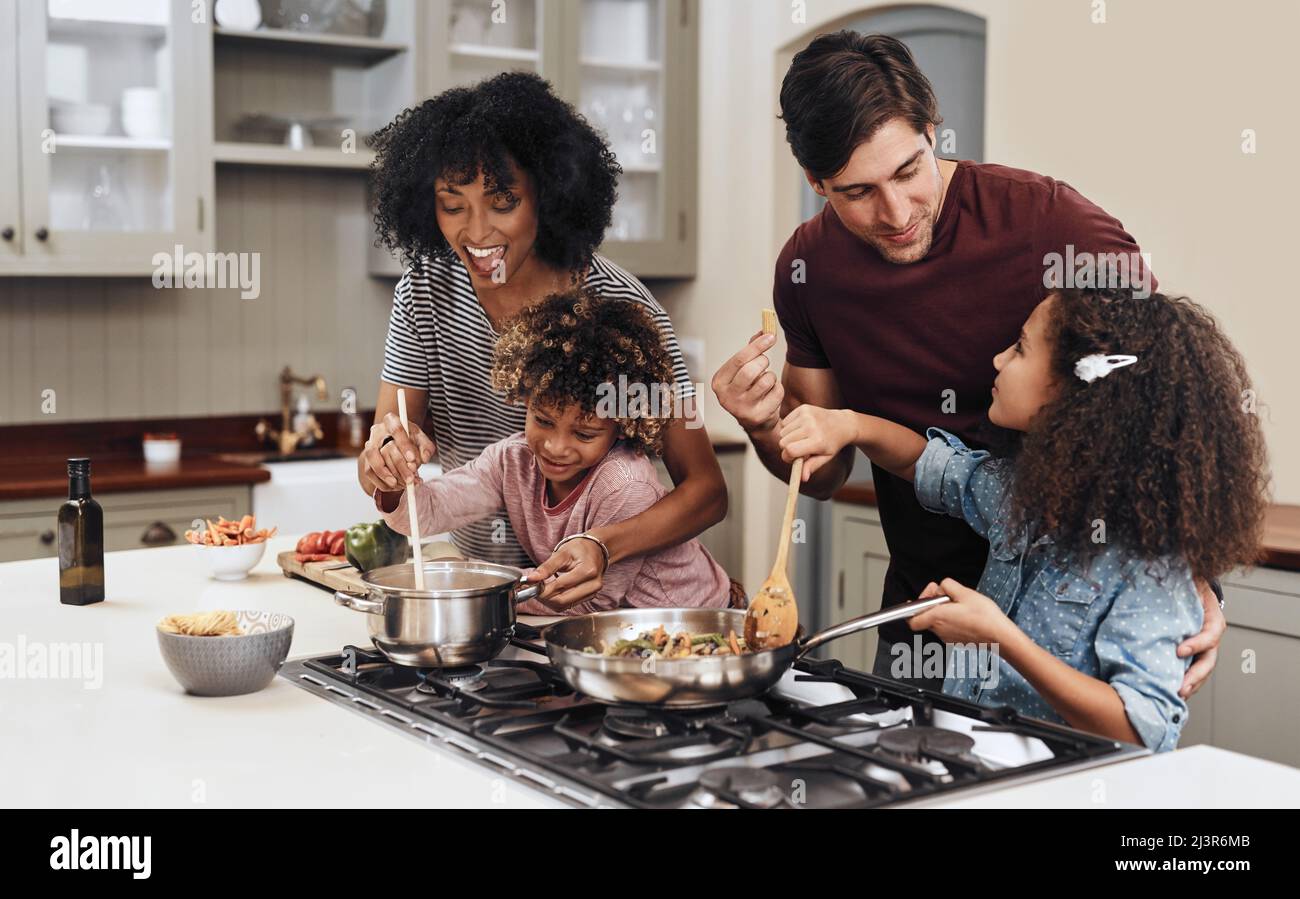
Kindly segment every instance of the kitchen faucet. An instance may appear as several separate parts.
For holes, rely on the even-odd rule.
[[[323,432],[314,415],[309,415],[302,430],[291,428],[290,421],[293,390],[294,385],[314,385],[319,399],[327,399],[326,384],[322,375],[314,375],[303,378],[295,376],[290,367],[286,365],[279,375],[281,406],[281,426],[278,430],[271,427],[265,418],[259,419],[255,427],[255,431],[260,441],[276,441],[281,455],[290,455],[300,442],[309,436],[319,440],[323,438]]]

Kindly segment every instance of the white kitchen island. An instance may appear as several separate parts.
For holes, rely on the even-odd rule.
[[[101,652],[102,670],[74,678],[34,678],[20,657],[15,676],[0,678],[0,741],[7,763],[0,767],[0,807],[474,807],[531,808],[564,806],[557,798],[442,749],[433,748],[326,702],[278,677],[258,694],[208,699],[185,694],[162,663],[153,626],[165,615],[215,609],[262,609],[290,614],[296,622],[290,657],[320,655],[369,642],[363,615],[335,605],[331,593],[281,575],[274,556],[297,543],[292,535],[272,540],[262,561],[246,581],[224,583],[209,579],[187,546],[108,553],[105,558],[106,602],[85,608],[59,604],[56,559],[38,559],[0,564],[0,649],[15,654],[34,645],[90,644],[90,662]],[[1300,770],[1204,746],[1029,783],[946,798],[935,806],[1138,807],[1300,806]]]

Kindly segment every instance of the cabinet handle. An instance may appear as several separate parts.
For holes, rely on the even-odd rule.
[[[154,546],[169,545],[176,541],[176,534],[170,527],[161,521],[157,521],[150,525],[141,536],[141,543],[147,546]]]
[[[55,538],[55,532],[52,530],[47,530],[39,535],[39,539],[41,543],[48,546],[54,542]]]
[[[839,610],[843,610],[845,605],[844,598],[844,588],[845,572],[842,568],[838,573],[837,598],[837,602]]]
[[[44,242],[48,239],[49,233],[48,229],[45,227],[40,227],[35,231],[34,235],[38,241]]]
[[[15,235],[15,229],[11,226],[7,226],[0,232],[0,236],[6,241],[12,241]]]

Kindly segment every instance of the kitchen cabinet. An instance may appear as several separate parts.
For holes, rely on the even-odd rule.
[[[249,166],[366,172],[374,158],[365,138],[416,101],[419,62],[416,41],[425,6],[415,0],[388,0],[380,13],[378,5],[367,20],[340,21],[337,5],[322,4],[307,22],[290,29],[274,17],[252,32],[213,24],[210,37],[213,58],[212,113],[215,164],[222,166]]]
[[[431,3],[426,35],[428,61],[424,94],[431,95],[505,71],[538,72],[607,138],[623,169],[614,216],[600,252],[639,277],[687,277],[695,274],[696,258],[698,9],[696,0],[513,0],[508,4],[486,0],[441,0]],[[402,267],[386,251],[376,249],[370,256],[372,275],[400,276]]]
[[[0,275],[150,275],[167,264],[153,261],[157,253],[171,259],[177,244],[186,252],[207,253],[212,247],[212,177],[207,109],[208,31],[191,20],[192,4],[184,0],[146,0],[117,4],[78,0],[21,0],[0,10],[0,116],[19,125],[0,138]]]
[[[104,551],[112,551],[178,544],[184,541],[184,531],[191,528],[195,519],[216,519],[218,514],[236,520],[251,508],[251,492],[249,486],[234,485],[216,487],[95,494],[104,511]],[[0,502],[0,562],[57,556],[56,515],[63,498],[43,498]]]
[[[1220,646],[1218,662],[1210,680],[1189,702],[1190,716],[1180,746],[1204,743],[1300,767],[1300,662],[1300,573],[1259,567],[1250,571],[1237,571],[1223,579],[1225,610],[1229,625]]]
[[[877,510],[872,506],[832,503],[831,526],[832,579],[830,593],[824,599],[826,606],[821,611],[821,620],[830,625],[876,611],[880,608],[885,576],[889,563],[889,553]],[[878,630],[871,630],[836,640],[822,655],[839,659],[845,666],[869,672],[874,664],[878,641]]]
[[[740,580],[743,567],[744,463],[747,451],[734,451],[730,447],[717,450],[717,458],[727,485],[728,499],[728,512],[724,519],[700,535],[700,541],[714,558],[732,578]],[[661,483],[671,490],[673,483],[661,459],[655,459],[655,464]],[[758,585],[745,584],[746,589],[752,593]]]

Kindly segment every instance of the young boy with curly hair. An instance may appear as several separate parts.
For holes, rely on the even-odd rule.
[[[637,303],[602,299],[589,292],[570,290],[550,296],[518,315],[503,332],[496,347],[491,383],[510,402],[526,407],[525,429],[486,447],[477,458],[431,482],[417,482],[415,503],[422,533],[452,530],[504,508],[525,552],[537,564],[548,558],[562,539],[590,539],[587,530],[630,518],[653,505],[667,492],[647,455],[660,452],[662,431],[674,415],[672,363],[650,314]],[[682,544],[608,565],[599,593],[584,601],[565,605],[562,593],[546,605],[535,599],[518,605],[519,612],[535,614],[579,614],[621,607],[724,607],[744,604],[744,593],[695,538]],[[379,493],[377,501],[389,526],[401,533],[410,532],[405,493]]]

